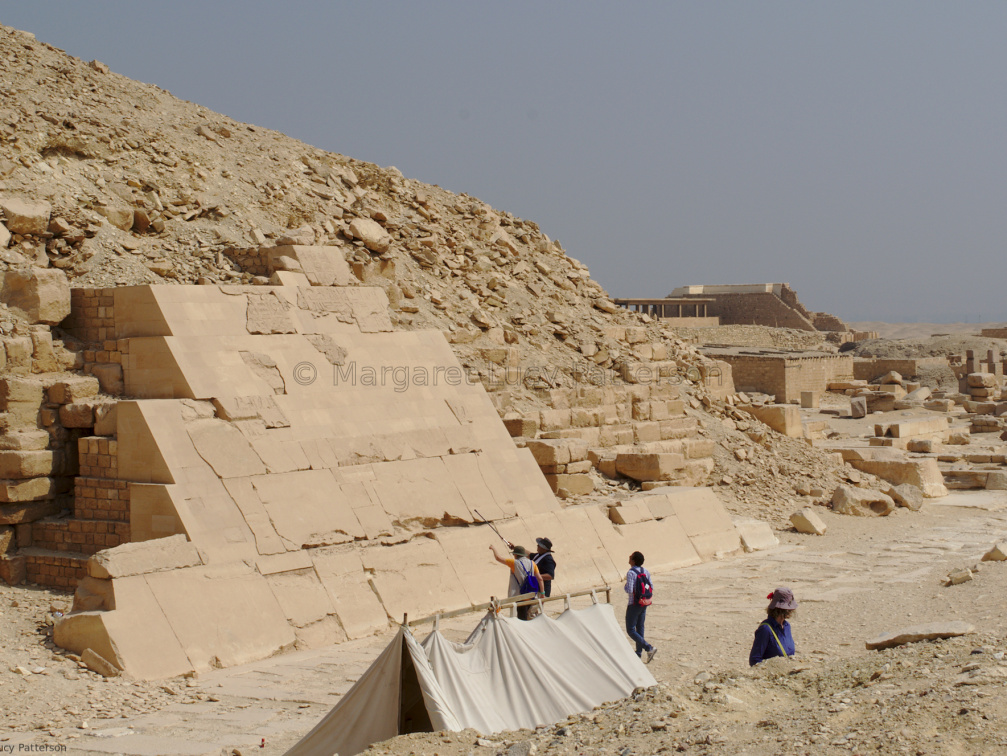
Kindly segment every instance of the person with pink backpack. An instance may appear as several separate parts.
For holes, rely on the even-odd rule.
[[[653,585],[649,571],[644,568],[644,555],[638,551],[634,551],[629,558],[630,568],[627,573],[624,589],[628,596],[628,604],[626,612],[626,626],[628,635],[636,643],[636,655],[643,658],[643,652],[647,654],[645,662],[649,663],[657,653],[656,647],[646,641],[644,636],[647,607],[652,604],[653,594]]]

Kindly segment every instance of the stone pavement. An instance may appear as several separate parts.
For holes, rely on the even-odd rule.
[[[649,638],[660,648],[653,670],[658,678],[677,685],[709,667],[745,669],[752,631],[763,616],[766,594],[779,584],[791,585],[801,605],[793,626],[799,652],[813,658],[862,653],[864,640],[894,627],[930,619],[963,619],[987,625],[992,621],[1005,622],[1003,611],[995,618],[977,602],[947,601],[947,596],[966,596],[940,586],[940,579],[949,569],[975,564],[992,542],[1007,538],[1007,492],[955,493],[937,502],[929,500],[922,511],[885,518],[844,517],[823,512],[830,531],[822,538],[780,533],[783,543],[775,549],[702,564],[655,576],[656,602],[648,614]],[[350,641],[337,646],[287,654],[246,665],[211,672],[191,680],[183,692],[198,691],[206,700],[175,704],[159,712],[110,720],[91,720],[89,730],[68,729],[49,735],[15,734],[1,745],[29,742],[67,745],[67,753],[185,756],[218,755],[236,748],[247,754],[281,754],[326,714],[378,654],[389,636]],[[478,619],[470,615],[441,623],[441,630],[454,640],[463,640]],[[968,590],[990,591],[982,572]],[[614,586],[613,602],[622,603],[621,586]],[[996,578],[1001,565],[984,566]],[[112,679],[106,685],[129,684]]]

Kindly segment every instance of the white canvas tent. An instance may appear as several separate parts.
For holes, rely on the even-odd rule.
[[[635,688],[657,684],[626,640],[610,603],[595,603],[584,609],[568,609],[554,620],[544,613],[527,622],[489,613],[463,645],[446,640],[436,628],[422,643],[416,641],[406,625],[401,627],[389,646],[335,707],[303,739],[287,752],[287,756],[353,756],[374,743],[408,732],[475,729],[485,734],[549,724],[630,694]]]

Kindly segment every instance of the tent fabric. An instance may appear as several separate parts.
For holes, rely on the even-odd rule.
[[[476,729],[484,734],[546,725],[630,694],[635,688],[652,686],[657,683],[626,640],[610,604],[596,603],[584,609],[568,609],[555,620],[543,613],[529,622],[489,613],[464,644],[450,642],[436,629],[420,644],[404,626],[372,666],[313,730],[287,752],[287,756],[352,756],[376,742],[401,734],[403,699],[404,664],[412,665],[433,730]]]

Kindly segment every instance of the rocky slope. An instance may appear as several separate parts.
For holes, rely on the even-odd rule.
[[[361,282],[386,289],[398,328],[443,330],[462,362],[492,390],[501,413],[547,405],[549,389],[577,387],[586,375],[619,384],[626,368],[660,358],[663,374],[677,376],[682,393],[700,413],[725,405],[709,397],[694,367],[706,363],[691,339],[645,316],[617,309],[587,269],[532,222],[492,208],[477,199],[406,178],[398,171],[326,152],[278,133],[237,121],[115,73],[97,61],[83,62],[20,31],[0,26],[0,197],[50,205],[52,219],[45,232],[0,234],[0,269],[31,265],[61,269],[75,288],[146,283],[266,282],[249,263],[257,248],[285,243],[325,245],[341,249]],[[819,452],[804,446],[799,454],[814,467],[832,467]],[[750,443],[746,435],[729,427],[724,447]],[[18,331],[15,316],[0,312],[0,329]],[[766,444],[768,456],[776,454],[772,437]]]

